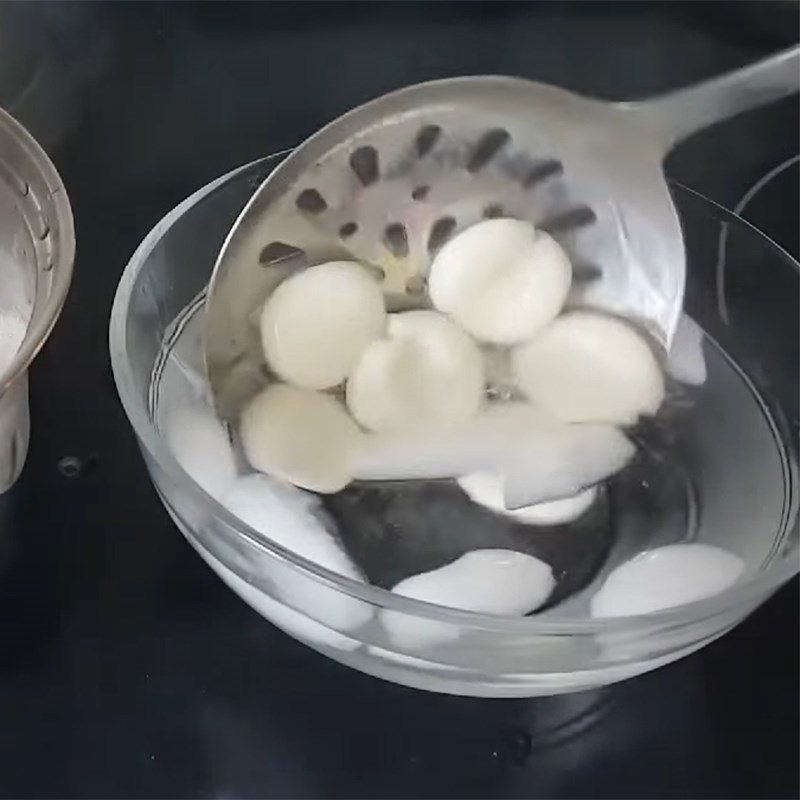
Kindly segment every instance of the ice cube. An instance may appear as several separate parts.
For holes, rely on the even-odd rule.
[[[489,472],[503,476],[505,507],[513,509],[571,496],[619,471],[632,457],[636,449],[622,432],[607,424],[563,424],[522,403],[497,403],[491,405],[463,425],[403,434],[373,434],[364,437],[351,463],[353,476],[357,478],[377,480],[457,478],[475,472]]]
[[[576,519],[582,515],[594,501],[597,495],[597,487],[593,486],[566,498],[538,503],[513,510],[507,509],[504,504],[503,481],[501,476],[485,472],[476,472],[458,479],[459,485],[472,501],[496,513],[512,517],[520,522],[532,525],[549,525],[562,524]]]
[[[555,582],[551,567],[535,557],[514,551],[495,549],[481,549],[468,552],[444,567],[404,579],[391,590],[395,593],[445,607],[489,614],[519,616],[534,610],[543,604],[552,592]],[[381,621],[391,641],[397,646],[407,650],[416,650],[453,641],[459,637],[459,627],[453,624],[387,609],[381,612]]]
[[[667,360],[666,370],[669,375],[681,383],[699,386],[706,382],[707,372],[703,349],[703,343],[704,335],[702,329],[688,316],[684,313],[680,317],[671,345]]]
[[[176,460],[188,475],[211,496],[219,501],[236,478],[236,463],[232,447],[226,429],[207,406],[198,403],[175,408],[170,412],[166,424],[165,439]]]
[[[643,552],[613,570],[591,601],[591,612],[593,617],[615,617],[649,613],[678,606],[718,594],[733,585],[740,577],[744,569],[742,558],[713,546],[698,543],[669,545]]]
[[[534,439],[543,428],[561,424],[526,403],[510,402],[496,402],[490,404],[474,417],[461,424],[400,433],[379,433],[365,436],[356,450],[351,465],[354,477],[364,479],[422,479],[453,478],[514,460],[524,440]]]
[[[261,474],[256,474],[237,479],[222,501],[230,512],[260,533],[288,550],[332,571],[355,580],[363,580],[359,571],[334,536],[335,526],[316,496],[286,483]],[[371,607],[366,603],[325,585],[323,581],[264,554],[262,566],[275,583],[277,592],[286,603],[335,630],[350,630],[366,622],[372,615]]]
[[[570,424],[544,430],[528,442],[521,439],[515,460],[503,465],[505,506],[510,509],[516,509],[545,501],[555,500],[573,496],[584,489],[598,483],[622,469],[634,456],[635,448],[622,431],[610,425],[596,424]]]

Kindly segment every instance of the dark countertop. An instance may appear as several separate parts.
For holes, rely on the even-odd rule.
[[[434,695],[381,682],[322,658],[263,621],[220,582],[191,550],[167,517],[149,481],[111,379],[106,341],[110,303],[122,269],[143,235],[177,202],[213,177],[260,155],[289,146],[350,106],[402,84],[462,73],[505,73],[537,78],[608,98],[633,98],[736,67],[790,43],[797,37],[798,5],[767,3],[542,3],[182,4],[0,4],[0,66],[0,100],[46,143],[67,185],[76,216],[78,251],[73,287],[61,320],[31,372],[32,442],[23,478],[0,502],[0,796],[26,797],[723,797],[798,797],[798,581],[791,582],[741,625],[712,646],[653,673],[598,692],[533,700],[483,700]],[[786,101],[696,137],[669,158],[669,174],[731,207],[761,175],[797,153],[798,103]],[[795,163],[744,211],[797,254],[798,173]],[[65,455],[79,459],[79,475],[69,478],[59,466]]]

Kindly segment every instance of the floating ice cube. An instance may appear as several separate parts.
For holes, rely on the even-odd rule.
[[[702,385],[706,380],[707,372],[703,349],[703,343],[704,335],[702,329],[688,316],[684,313],[680,318],[671,345],[667,360],[666,370],[668,374],[681,383],[692,385]]]
[[[228,510],[257,531],[288,550],[332,571],[355,580],[364,580],[358,570],[334,536],[335,526],[315,495],[264,475],[256,474],[237,479],[222,501]],[[373,614],[369,605],[323,584],[320,580],[265,555],[262,562],[264,569],[275,583],[277,592],[287,603],[324,624],[338,630],[348,630],[363,624]]]
[[[497,403],[490,405],[474,417],[461,424],[399,433],[383,433],[367,435],[362,440],[351,462],[354,477],[373,480],[454,478],[464,474],[508,462],[518,451],[521,438],[528,437],[528,430],[534,438],[543,428],[537,424],[539,419],[532,407],[522,403]]]
[[[593,617],[615,617],[649,613],[681,605],[712,596],[732,586],[742,574],[744,567],[742,559],[717,547],[696,543],[665,546],[641,553],[612,571],[590,603]]]
[[[236,463],[232,447],[225,428],[208,407],[199,403],[176,408],[171,411],[166,423],[165,437],[168,445],[177,461],[193,480],[215,499],[220,500],[236,478]]]
[[[621,431],[613,426],[600,424],[573,424],[551,429],[530,440],[530,446],[522,439],[516,461],[508,463],[504,471],[504,503],[507,508],[516,509],[546,501],[572,497],[584,489],[596,484],[621,470],[635,455],[635,447]]]
[[[551,567],[539,559],[523,553],[497,549],[482,549],[469,552],[444,567],[404,579],[392,589],[394,593],[450,608],[499,615],[521,616],[541,606],[552,592],[555,582]],[[393,643],[404,649],[419,649],[456,640],[459,635],[459,627],[453,624],[385,609],[380,615],[382,624]]]
[[[315,563],[351,578],[359,578],[359,572],[332,534],[334,523],[325,512],[319,500],[314,494],[299,489],[285,482],[260,474],[254,474],[237,479],[226,494],[223,501],[229,511],[255,529],[289,550]]]
[[[534,409],[519,403],[496,403],[462,425],[439,430],[398,434],[374,434],[364,437],[352,461],[353,476],[357,478],[378,480],[455,478],[475,472],[490,472],[503,477],[505,506],[513,509],[571,496],[617,472],[633,457],[635,448],[621,431],[609,425],[595,424],[567,424],[552,420]]]
[[[590,487],[574,495],[564,498],[535,504],[512,510],[507,509],[504,504],[503,479],[498,475],[485,472],[476,472],[458,479],[459,485],[472,501],[496,513],[512,517],[520,522],[533,525],[552,525],[565,523],[579,518],[594,501],[597,495],[597,486]]]

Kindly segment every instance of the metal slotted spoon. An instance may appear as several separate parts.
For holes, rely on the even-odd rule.
[[[569,303],[603,309],[639,321],[665,349],[669,345],[684,300],[685,256],[680,224],[662,172],[663,157],[678,141],[714,123],[797,91],[800,86],[800,48],[794,48],[722,77],[657,98],[634,103],[610,103],[582,97],[552,86],[509,77],[464,77],[421,84],[393,92],[353,110],[323,128],[290,154],[262,184],[237,220],[221,249],[209,287],[206,309],[206,355],[208,375],[218,412],[226,419],[236,419],[244,403],[269,381],[258,329],[259,312],[268,294],[290,273],[329,259],[353,259],[375,266],[391,310],[425,305],[425,278],[433,254],[450,236],[485,217],[506,216],[529,220],[550,233],[565,247],[574,265],[575,280]]]

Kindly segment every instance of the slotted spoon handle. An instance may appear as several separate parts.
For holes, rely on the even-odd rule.
[[[763,60],[722,76],[633,105],[633,109],[647,118],[662,137],[665,153],[683,139],[716,123],[800,91],[800,46],[795,46]]]

